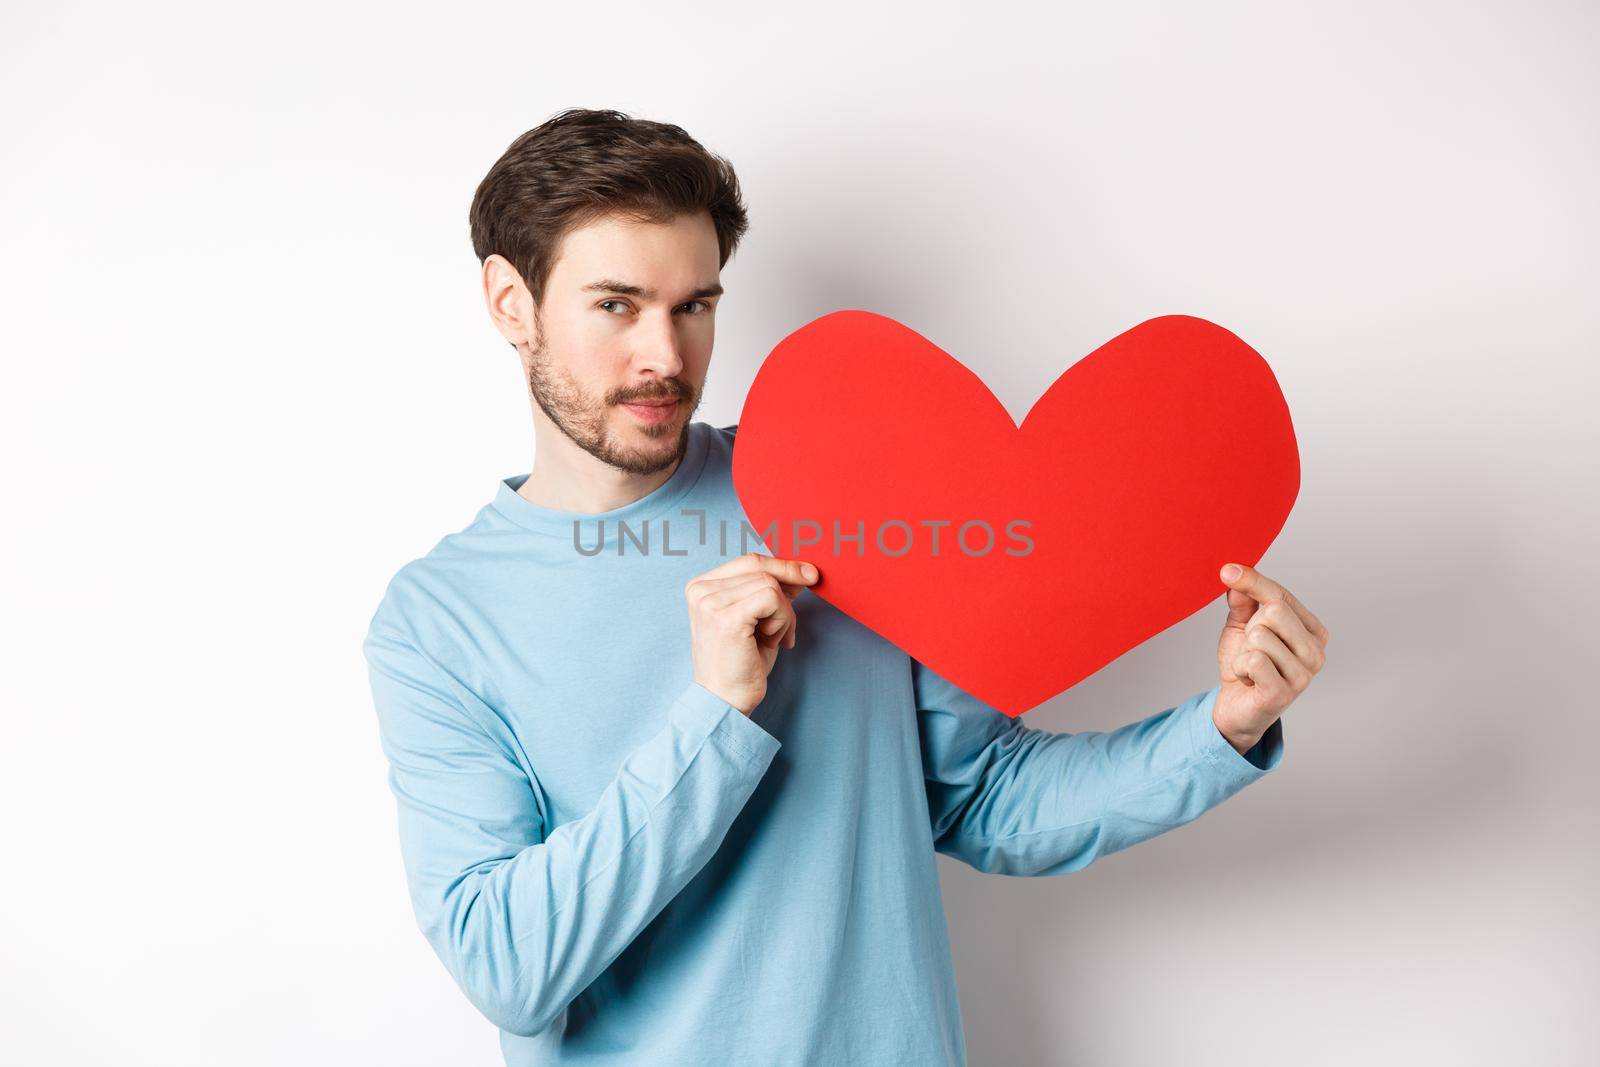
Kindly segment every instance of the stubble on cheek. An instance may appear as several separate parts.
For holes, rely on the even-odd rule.
[[[634,427],[652,439],[664,441],[677,434],[676,447],[667,451],[620,446],[610,434],[609,420],[616,405],[607,401],[605,395],[591,401],[579,384],[541,350],[533,352],[528,360],[526,377],[530,394],[559,430],[591,455],[616,468],[638,474],[654,473],[681,459],[686,452],[688,440],[687,426],[694,409],[698,407],[699,392],[686,386],[680,402],[681,410],[671,423],[657,426],[641,425]]]

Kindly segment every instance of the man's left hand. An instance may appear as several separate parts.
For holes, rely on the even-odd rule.
[[[1248,565],[1227,564],[1220,574],[1227,587],[1229,614],[1222,631],[1218,652],[1221,686],[1212,716],[1219,731],[1241,755],[1253,747],[1323,667],[1329,632],[1316,616],[1285,588]],[[1228,578],[1236,567],[1239,576]]]

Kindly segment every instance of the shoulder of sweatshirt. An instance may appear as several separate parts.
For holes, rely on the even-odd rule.
[[[457,616],[478,596],[493,596],[496,568],[486,565],[502,554],[516,555],[521,540],[519,528],[503,519],[491,505],[485,505],[469,524],[440,538],[424,555],[409,560],[399,567],[387,582],[369,622],[369,633],[382,628],[399,633],[415,641],[421,640],[428,629],[427,621]]]

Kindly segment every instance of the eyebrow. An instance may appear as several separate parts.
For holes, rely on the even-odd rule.
[[[603,279],[583,286],[582,291],[608,292],[650,300],[656,299],[657,291],[611,279]],[[710,286],[704,286],[688,294],[689,299],[721,295],[724,291],[723,285],[715,284]]]

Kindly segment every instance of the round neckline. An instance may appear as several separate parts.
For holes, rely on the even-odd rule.
[[[495,510],[517,525],[533,532],[571,538],[575,523],[621,520],[636,523],[659,516],[683,499],[693,488],[703,470],[709,443],[707,435],[709,424],[691,421],[687,426],[688,442],[684,455],[669,478],[649,493],[623,506],[602,512],[582,512],[557,509],[531,503],[517,492],[530,476],[531,472],[509,476],[498,483],[493,503]]]

